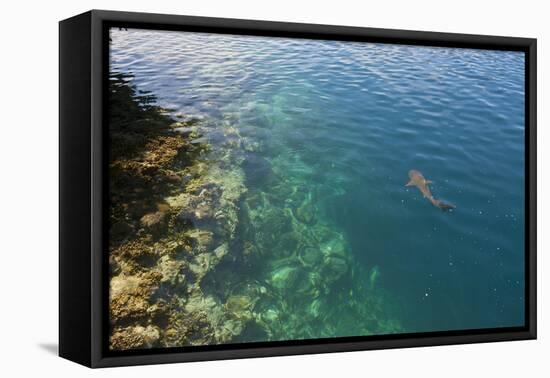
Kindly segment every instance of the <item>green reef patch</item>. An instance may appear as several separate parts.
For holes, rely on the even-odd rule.
[[[381,274],[378,265],[367,269],[356,264],[345,234],[324,215],[321,198],[325,189],[311,183],[295,156],[279,155],[271,159],[266,157],[264,144],[240,135],[239,129],[228,119],[220,123],[201,117],[173,117],[170,110],[159,107],[153,94],[137,92],[130,75],[112,73],[110,79],[109,112],[109,255],[110,277],[109,294],[110,346],[112,350],[179,347],[185,346],[368,335],[403,332],[387,294],[376,284]]]

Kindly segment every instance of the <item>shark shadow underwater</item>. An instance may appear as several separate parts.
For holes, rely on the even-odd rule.
[[[445,202],[434,198],[428,186],[433,181],[426,180],[421,172],[413,169],[409,171],[409,175],[410,181],[404,186],[416,186],[420,191],[423,195],[426,198],[435,206],[445,211],[457,208],[456,206],[450,203]]]

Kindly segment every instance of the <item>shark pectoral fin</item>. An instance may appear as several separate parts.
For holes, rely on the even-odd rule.
[[[426,180],[426,184],[433,184],[434,182],[430,180]]]
[[[404,185],[407,187],[414,186],[414,184],[412,180],[411,180],[406,184]]]

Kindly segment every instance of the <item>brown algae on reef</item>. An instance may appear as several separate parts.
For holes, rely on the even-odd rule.
[[[321,217],[316,203],[319,192],[308,184],[305,176],[293,173],[292,162],[275,159],[271,162],[258,160],[253,163],[261,168],[262,189],[247,185],[246,163],[263,145],[243,137],[232,125],[212,126],[205,118],[175,121],[154,103],[154,98],[139,96],[123,74],[113,74],[111,79],[110,112],[110,243],[109,247],[110,279],[110,349],[116,350],[220,344],[224,343],[346,336],[399,332],[401,327],[397,321],[388,317],[382,304],[383,293],[371,291],[368,274],[356,267],[344,234]]]

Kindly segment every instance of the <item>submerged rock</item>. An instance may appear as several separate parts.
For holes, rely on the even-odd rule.
[[[207,250],[211,245],[213,241],[213,236],[214,236],[212,232],[207,230],[194,229],[186,233],[186,234],[193,243],[194,247],[200,250]]]
[[[228,298],[225,304],[225,308],[231,315],[237,319],[244,320],[250,320],[252,317],[253,301],[249,296],[243,295],[233,295]]]
[[[274,322],[279,320],[279,312],[274,309],[268,309],[262,316],[262,320],[266,321],[267,322]]]
[[[150,272],[140,275],[130,275],[120,274],[112,278],[110,284],[110,303],[109,307],[112,324],[122,321],[142,319],[148,317],[148,309],[150,305],[150,299],[152,294],[156,290],[161,279],[161,274],[157,272]]]
[[[216,328],[215,333],[215,338],[217,341],[217,343],[225,343],[229,342],[236,336],[242,333],[245,324],[242,320],[236,319],[229,319]]]
[[[309,315],[315,319],[317,319],[323,315],[324,307],[325,304],[323,300],[319,298],[315,298],[310,304],[308,309]]]
[[[271,285],[276,288],[282,290],[286,290],[294,287],[298,279],[301,272],[298,268],[297,261],[295,260],[286,260],[280,262],[276,264],[274,268],[271,272],[268,280]]]
[[[320,273],[316,271],[312,271],[307,274],[304,279],[300,281],[298,292],[304,295],[306,295],[310,298],[315,298],[319,296],[321,292],[323,283],[323,279]]]
[[[338,235],[338,236],[322,244],[321,243],[321,248],[322,252],[326,257],[331,255],[338,256],[341,258],[347,258],[347,247],[345,243],[342,235]]]
[[[160,337],[160,332],[158,327],[150,325],[145,327],[143,326],[139,325],[137,326],[133,326],[115,329],[111,337],[111,348],[117,350],[148,348],[154,347]]]
[[[321,263],[323,259],[323,255],[320,249],[309,246],[304,246],[300,251],[298,256],[300,261],[304,266],[308,267],[312,267],[317,266]]]
[[[288,232],[279,236],[276,240],[277,242],[275,250],[275,254],[277,258],[284,258],[293,256],[296,252],[296,250],[300,240],[299,235],[293,232]]]
[[[290,230],[291,222],[286,212],[282,209],[274,207],[271,207],[254,213],[252,215],[252,220],[257,230],[262,234],[259,236],[268,238],[270,243],[277,239],[282,235]]]
[[[185,262],[174,260],[170,255],[165,255],[160,258],[158,264],[158,268],[160,273],[162,274],[161,283],[169,283],[172,285],[183,283],[185,280],[185,275],[181,273]]]
[[[220,260],[229,253],[229,250],[228,243],[223,243],[214,250],[214,255],[218,261]]]
[[[323,269],[323,276],[327,282],[331,282],[340,279],[343,275],[347,273],[348,269],[348,265],[347,261],[339,256],[335,255],[330,255],[325,257],[323,261],[324,266]]]
[[[165,219],[166,213],[162,211],[158,211],[150,213],[149,213],[143,216],[140,220],[141,225],[145,227],[149,228],[161,225],[164,221]]]
[[[304,202],[303,204],[296,209],[296,218],[300,221],[304,223],[309,225],[313,223],[315,219],[315,207],[309,202]]]
[[[207,224],[214,216],[214,208],[216,205],[210,198],[202,197],[197,195],[193,195],[185,193],[177,198],[171,199],[173,198],[168,199],[173,203],[177,203],[177,207],[181,209],[177,219],[183,222],[196,227]],[[205,190],[200,192],[204,194]]]

